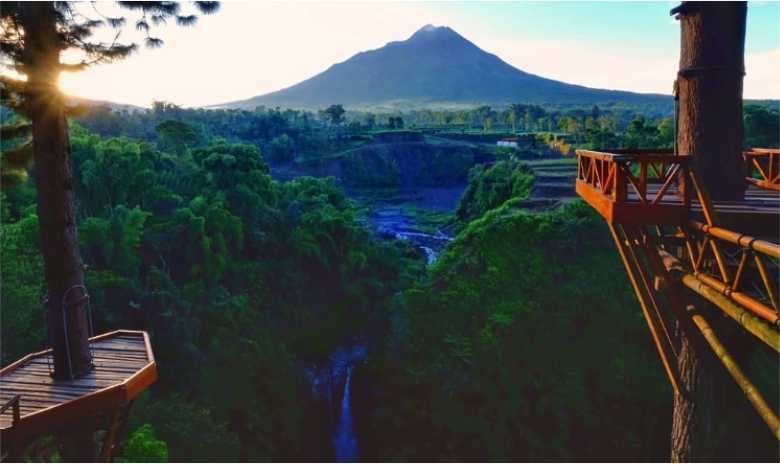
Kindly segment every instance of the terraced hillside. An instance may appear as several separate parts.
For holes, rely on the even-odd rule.
[[[535,177],[533,189],[529,198],[522,202],[523,207],[533,210],[540,210],[551,209],[574,200],[577,196],[575,190],[575,181],[577,170],[576,158],[562,158],[546,160],[530,161],[525,163],[532,169]]]

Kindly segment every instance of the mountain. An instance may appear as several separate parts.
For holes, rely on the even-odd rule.
[[[103,100],[88,99],[75,96],[67,96],[68,105],[81,105],[89,107],[107,107],[113,111],[135,112],[140,111],[146,111],[146,108],[131,104],[119,103]]]
[[[214,106],[220,107],[252,109],[260,105],[299,108],[316,108],[339,102],[350,108],[390,105],[403,105],[500,104],[515,102],[582,104],[617,102],[636,104],[671,104],[670,96],[597,89],[564,83],[527,73],[508,64],[496,56],[481,49],[449,27],[437,27],[426,25],[404,41],[391,42],[378,49],[359,53],[313,77],[285,89],[248,99]]]

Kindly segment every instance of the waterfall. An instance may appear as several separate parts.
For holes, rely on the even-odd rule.
[[[350,391],[352,367],[348,367],[347,376],[345,383],[343,396],[341,406],[341,413],[338,426],[334,438],[335,457],[337,462],[355,462],[357,458],[357,442],[354,434],[350,404]]]
[[[437,253],[432,248],[425,246],[420,246],[426,254],[426,256],[427,266],[431,266],[435,261],[437,257]]]

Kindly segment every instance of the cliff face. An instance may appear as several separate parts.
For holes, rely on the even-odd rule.
[[[379,136],[380,141],[375,141],[359,148],[343,153],[340,157],[310,161],[301,166],[302,170],[311,175],[337,177],[345,186],[356,187],[392,187],[405,188],[428,187],[443,187],[463,185],[467,182],[469,169],[476,164],[492,161],[493,157],[491,152],[480,147],[454,143],[432,143],[423,139],[415,141],[405,141],[418,137],[395,134]],[[399,138],[399,141],[386,141]]]

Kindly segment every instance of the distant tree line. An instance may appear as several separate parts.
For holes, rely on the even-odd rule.
[[[671,148],[674,140],[674,118],[669,115],[641,113],[641,108],[610,107],[572,108],[565,109],[547,108],[536,105],[513,104],[503,109],[495,109],[489,106],[457,110],[417,110],[400,113],[362,112],[349,111],[338,103],[316,112],[311,111],[260,107],[253,111],[241,110],[227,110],[185,109],[166,102],[155,102],[150,111],[114,111],[107,107],[95,107],[87,114],[78,118],[79,123],[90,130],[105,136],[125,136],[159,142],[164,148],[179,152],[186,146],[197,146],[210,137],[255,144],[263,150],[269,163],[281,163],[323,156],[343,148],[349,139],[379,130],[409,129],[442,132],[521,134],[536,133],[551,147],[565,152],[574,148]],[[780,110],[771,106],[747,104],[744,109],[745,146],[776,147],[780,145]]]

